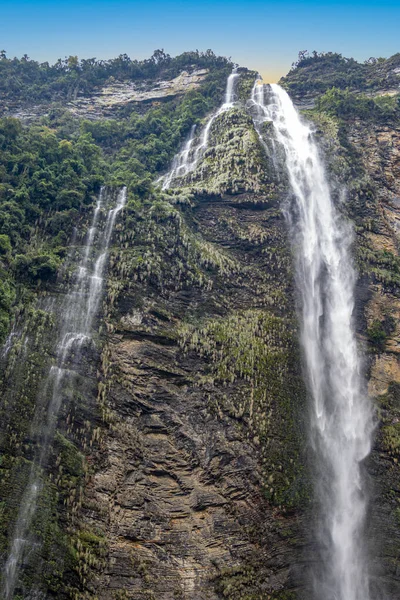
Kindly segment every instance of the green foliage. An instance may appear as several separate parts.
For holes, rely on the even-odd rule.
[[[179,343],[184,353],[193,352],[205,358],[209,366],[205,373],[197,373],[196,384],[207,386],[211,385],[228,387],[239,381],[248,382],[251,388],[245,396],[228,394],[221,404],[231,417],[247,424],[256,446],[260,448],[263,464],[263,484],[266,497],[275,505],[291,507],[307,502],[307,484],[300,461],[299,420],[294,417],[304,401],[304,391],[300,382],[300,374],[295,372],[299,365],[299,358],[294,341],[292,323],[263,310],[248,310],[241,313],[231,314],[224,318],[207,321],[201,327],[187,323],[182,325],[179,332]],[[221,411],[220,401],[216,400],[215,411]]]
[[[259,558],[254,558],[254,564],[243,565],[228,569],[222,569],[219,575],[215,578],[214,582],[216,591],[224,598],[231,600],[295,600],[296,596],[294,592],[284,590],[277,592],[268,592],[263,589],[263,581],[259,581],[260,571],[262,567],[258,564]]]
[[[357,248],[358,260],[360,271],[367,274],[372,275],[374,279],[382,284],[384,289],[398,295],[400,294],[400,258],[387,250],[373,250],[361,239]]]
[[[59,432],[57,431],[54,444],[59,456],[59,459],[70,479],[72,477],[77,478],[82,477],[84,472],[83,465],[84,458],[76,446]]]
[[[101,121],[93,122],[85,121],[82,125],[83,131],[89,131],[97,142],[118,150],[113,158],[111,181],[115,183],[123,182],[128,185],[131,192],[140,196],[146,195],[151,189],[154,174],[168,168],[176,152],[183,140],[188,134],[192,125],[200,123],[202,118],[213,109],[220,100],[219,96],[207,98],[204,92],[192,90],[181,99],[164,103],[160,106],[150,109],[144,116],[133,112],[129,118],[121,122],[112,121],[105,127]]]
[[[237,88],[236,90],[238,99],[244,102],[248,101],[251,96],[251,92],[255,81],[258,74],[254,71],[250,71],[243,69],[239,69],[238,72],[240,76],[237,82]]]
[[[290,93],[295,96],[310,95],[319,95],[324,93],[329,89],[333,87],[344,90],[348,88],[354,91],[372,91],[380,89],[396,89],[399,84],[399,74],[396,70],[400,65],[400,53],[386,59],[370,59],[364,63],[359,63],[353,59],[345,58],[340,54],[331,52],[323,53],[313,52],[310,56],[307,51],[302,51],[299,55],[299,60],[294,64],[292,69],[286,77],[282,78],[281,82]]]
[[[220,115],[211,128],[210,133],[211,147],[207,150],[200,167],[191,174],[190,181],[191,190],[201,193],[206,190],[210,194],[236,193],[253,190],[258,192],[268,190],[266,183],[271,181],[273,175],[268,168],[269,164],[249,116],[243,109],[235,108]]]
[[[0,255],[4,256],[4,255],[8,256],[11,252],[11,244],[9,236],[5,234],[0,234]]]
[[[399,100],[400,96],[383,96],[373,99],[361,94],[352,93],[349,89],[342,90],[338,88],[332,87],[323,95],[318,98],[316,102],[316,109],[338,118],[349,119],[356,117],[366,120],[376,121],[385,120],[389,117],[400,118],[400,105]]]
[[[104,61],[93,58],[79,60],[77,56],[70,56],[63,60],[59,59],[53,66],[48,63],[39,63],[26,57],[9,59],[4,51],[0,57],[0,99],[3,105],[8,107],[29,101],[41,102],[72,99],[80,93],[92,93],[96,87],[116,80],[121,81],[140,81],[158,78],[170,79],[175,77],[183,70],[192,70],[198,68],[218,69],[231,68],[232,64],[228,59],[217,56],[210,50],[203,52],[187,52],[172,58],[162,50],[156,50],[151,58],[140,61],[130,59],[129,55],[123,54],[114,59]]]
[[[36,220],[43,212],[50,209],[67,210],[80,207],[91,202],[93,193],[97,191],[103,179],[104,167],[101,160],[100,150],[94,143],[90,134],[84,133],[72,140],[60,139],[57,132],[45,126],[36,125],[28,128],[22,128],[18,120],[8,118],[0,119],[0,170],[2,183],[0,187],[0,232],[9,236],[13,246],[18,246],[32,231]]]
[[[79,131],[67,140],[57,129],[38,124],[24,128],[16,118],[1,118],[0,126],[0,253],[9,268],[2,284],[0,314],[0,343],[7,333],[12,309],[13,290],[19,281],[27,285],[54,281],[64,253],[64,248],[80,210],[93,202],[93,195],[97,193],[106,171],[100,149],[94,142],[90,133]],[[40,222],[40,234],[37,227]]]
[[[396,322],[394,318],[389,315],[385,315],[383,320],[374,320],[370,326],[367,330],[367,334],[370,341],[377,351],[381,352],[384,350],[387,338],[393,333],[396,327]]]
[[[223,569],[215,580],[215,589],[219,595],[230,600],[269,600],[271,596],[266,592],[260,589],[260,584],[257,580],[255,567],[250,566],[240,566],[229,569]]]
[[[367,333],[369,339],[372,344],[380,351],[384,351],[385,343],[387,338],[387,334],[384,329],[382,322],[378,320],[374,320],[370,327],[368,328]]]
[[[120,248],[115,250],[110,260],[110,274],[108,284],[109,300],[111,307],[122,294],[127,285],[146,284],[154,285],[163,294],[168,290],[191,289],[195,286],[206,288],[212,287],[214,277],[228,277],[237,271],[236,261],[226,252],[194,233],[188,226],[181,211],[175,206],[165,200],[166,195],[160,192],[149,197],[143,204],[136,206],[132,203],[124,210],[122,232],[117,234]]]
[[[283,376],[287,359],[287,350],[291,337],[285,322],[265,312],[248,311],[243,314],[234,314],[223,320],[212,321],[199,331],[188,325],[181,328],[181,343],[183,348],[194,350],[209,357],[215,369],[217,378],[223,382],[234,382],[238,377],[252,382],[256,386],[263,383],[265,378],[269,378],[269,383],[273,386],[279,382]]]
[[[35,255],[17,255],[15,258],[15,269],[18,275],[23,278],[27,278],[33,280],[40,280],[45,281],[54,280],[56,276],[60,261],[56,256],[49,254],[37,254]]]
[[[157,196],[153,184],[156,174],[168,167],[176,151],[194,123],[198,123],[221,102],[228,73],[232,70],[232,63],[224,58],[216,57],[211,51],[188,53],[172,59],[162,51],[156,51],[151,59],[137,63],[125,55],[111,61],[79,60],[73,56],[50,67],[47,63],[40,65],[27,58],[8,60],[3,52],[0,58],[0,98],[9,100],[11,106],[26,98],[47,102],[58,98],[62,102],[50,104],[47,116],[25,127],[18,119],[4,117],[0,121],[0,251],[12,268],[8,276],[27,285],[41,285],[54,281],[63,258],[66,254],[66,246],[82,210],[91,204],[101,184],[128,185],[131,206],[154,200]],[[81,91],[85,93],[107,82],[160,77],[173,78],[184,69],[191,70],[203,67],[209,71],[202,86],[178,98],[140,108],[128,107],[118,120],[87,121],[76,119],[61,103]],[[1,315],[0,340],[7,330],[10,316],[6,311]]]
[[[10,280],[5,279],[0,281],[0,341],[4,340],[9,328],[10,320],[10,316],[12,304],[15,298],[15,290],[10,281]]]
[[[400,423],[394,423],[382,427],[382,445],[383,449],[393,456],[400,456]]]

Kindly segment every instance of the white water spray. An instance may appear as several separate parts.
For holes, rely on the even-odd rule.
[[[316,597],[320,600],[369,600],[369,580],[363,541],[363,530],[366,513],[366,499],[360,464],[370,451],[372,428],[372,408],[364,390],[353,323],[355,273],[353,269],[350,249],[352,238],[351,228],[340,216],[333,203],[322,163],[310,129],[300,118],[287,93],[275,83],[266,89],[261,82],[256,82],[252,94],[256,126],[265,121],[272,121],[277,141],[284,151],[288,176],[295,200],[289,214],[296,260],[296,277],[301,299],[302,329],[301,337],[308,373],[308,383],[313,400],[311,424],[312,441],[317,464],[316,489],[320,507],[318,534],[322,553],[323,573],[314,573]],[[268,101],[263,100],[267,91]]]
[[[173,179],[177,177],[182,177],[186,175],[190,170],[190,165],[189,158],[193,143],[195,135],[196,125],[193,125],[191,129],[190,134],[184,146],[182,151],[180,152],[174,157],[171,169],[167,174],[164,179],[162,187],[163,190],[168,189]]]
[[[1,358],[6,358],[12,347],[14,342],[15,338],[18,338],[18,334],[15,330],[15,326],[14,325],[6,340],[4,343],[0,353]]]
[[[236,98],[235,89],[235,83],[239,77],[239,75],[235,68],[228,78],[223,106],[228,107],[232,107],[234,103]]]
[[[212,125],[216,118],[223,113],[231,109],[234,105],[235,97],[235,83],[240,75],[234,70],[229,76],[227,82],[224,100],[224,102],[218,110],[210,118],[206,124],[201,135],[200,142],[195,151],[193,164],[195,166],[208,147],[209,135]]]
[[[79,364],[80,352],[84,344],[91,341],[93,325],[102,295],[107,254],[117,215],[126,204],[126,188],[122,188],[118,195],[116,206],[108,211],[104,228],[96,240],[101,212],[108,199],[107,191],[102,188],[87,237],[84,252],[78,268],[76,281],[67,297],[60,313],[63,321],[60,333],[56,357],[56,364],[51,367],[44,388],[44,396],[50,389],[50,400],[46,411],[45,420],[40,426],[41,446],[37,457],[33,464],[27,486],[21,502],[8,557],[3,571],[2,598],[12,600],[18,578],[19,568],[31,546],[29,536],[36,509],[42,482],[42,471],[47,460],[63,397],[63,386],[66,380],[72,381],[76,373],[73,367]],[[94,260],[94,268],[91,268],[92,256]]]
[[[162,188],[164,190],[169,189],[173,180],[177,178],[183,177],[194,170],[206,150],[208,146],[210,129],[213,123],[218,116],[233,107],[236,99],[235,86],[239,75],[234,68],[232,73],[228,76],[224,98],[224,102],[216,112],[211,115],[201,132],[197,145],[194,144],[195,138],[195,126],[192,127],[190,135],[183,148],[174,158],[170,171],[158,181],[163,181]]]

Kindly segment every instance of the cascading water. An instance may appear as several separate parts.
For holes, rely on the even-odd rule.
[[[173,179],[177,177],[183,177],[188,173],[190,169],[190,165],[189,158],[195,135],[196,125],[193,125],[191,129],[189,137],[184,146],[183,150],[174,157],[171,169],[165,177],[162,187],[163,190],[168,189]]]
[[[235,84],[239,76],[235,68],[227,80],[224,101],[220,108],[214,113],[210,117],[202,131],[197,145],[194,144],[195,136],[195,126],[192,127],[190,135],[183,148],[174,158],[171,169],[165,176],[161,177],[159,181],[163,181],[162,188],[164,190],[168,189],[175,178],[179,177],[183,177],[195,169],[200,159],[203,155],[208,146],[209,136],[212,124],[219,115],[233,107],[236,98],[235,89]]]
[[[296,258],[296,278],[301,300],[302,332],[301,337],[308,373],[308,384],[313,399],[311,423],[311,434],[316,463],[316,491],[320,506],[319,524],[317,533],[321,547],[323,569],[313,574],[316,598],[320,600],[366,600],[370,598],[367,564],[362,536],[366,512],[366,497],[360,464],[370,451],[373,422],[372,409],[364,390],[353,324],[355,274],[352,265],[350,247],[352,239],[351,228],[340,216],[333,203],[322,162],[310,128],[302,122],[287,93],[275,83],[266,88],[259,80],[253,89],[252,100],[257,128],[264,121],[272,121],[277,142],[284,151],[288,176],[294,199],[288,214]]]
[[[199,145],[196,148],[194,154],[194,166],[196,165],[199,159],[204,153],[208,145],[210,129],[213,123],[218,116],[230,109],[234,106],[235,96],[235,83],[239,77],[239,74],[234,70],[229,76],[227,81],[224,102],[217,112],[212,115],[206,124],[201,136]]]
[[[1,358],[6,358],[13,344],[14,339],[18,337],[18,335],[15,330],[15,326],[14,326],[11,331],[6,340],[1,350],[0,354]]]
[[[115,207],[108,211],[103,231],[98,236],[98,227],[102,212],[110,200],[107,190],[102,188],[94,213],[91,226],[88,232],[84,250],[71,291],[67,296],[60,312],[63,322],[60,332],[56,355],[56,364],[51,367],[42,392],[50,397],[45,413],[44,420],[40,425],[40,448],[32,467],[28,483],[21,502],[8,557],[3,571],[2,598],[12,600],[17,581],[19,568],[29,550],[29,532],[34,517],[42,483],[43,472],[54,434],[63,396],[64,385],[71,382],[77,373],[73,365],[79,365],[81,351],[84,345],[90,343],[94,321],[102,295],[107,254],[117,216],[126,203],[126,188],[120,189]]]
[[[223,106],[228,107],[232,107],[235,100],[235,83],[239,77],[239,75],[235,68],[228,78]]]

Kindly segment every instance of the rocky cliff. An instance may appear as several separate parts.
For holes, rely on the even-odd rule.
[[[199,64],[191,71],[199,88],[172,94],[160,108],[158,96],[129,97],[127,112],[90,126],[71,103],[62,114],[49,106],[53,129],[74,145],[77,125],[89,132],[106,162],[104,182],[110,186],[128,183],[130,197],[114,233],[96,346],[87,347],[76,384],[64,397],[51,454],[44,468],[45,481],[31,534],[32,550],[24,559],[14,598],[133,599],[286,600],[309,597],[308,567],[316,551],[308,529],[313,505],[307,441],[307,395],[303,378],[290,242],[283,212],[289,193],[283,161],[275,146],[273,132],[266,127],[262,142],[254,127],[248,101],[255,74],[242,68],[235,107],[219,115],[212,124],[208,147],[197,167],[165,191],[152,184],[165,170],[194,121],[201,127],[210,111],[218,104],[229,65],[201,73]],[[376,404],[375,449],[365,465],[373,492],[367,533],[374,561],[374,585],[394,600],[400,593],[400,433],[399,302],[400,288],[399,225],[400,123],[397,95],[378,102],[360,93],[361,79],[355,91],[329,91],[329,80],[343,68],[322,72],[328,88],[313,93],[312,108],[304,111],[304,117],[313,121],[340,208],[354,224],[354,249],[358,270],[356,326],[370,392]],[[37,403],[45,373],[54,358],[54,338],[61,316],[54,308],[68,288],[70,274],[63,256],[79,256],[91,213],[91,203],[85,200],[74,213],[60,207],[57,218],[74,224],[78,233],[67,230],[56,278],[42,278],[14,271],[18,295],[12,315],[14,328],[3,349],[1,442],[1,558],[5,561],[21,496],[40,435],[32,436],[31,420],[40,420]],[[51,206],[35,217],[35,227],[26,237],[28,255],[50,242],[56,212]],[[294,80],[299,105],[310,105],[310,90],[301,91],[302,69],[321,68],[319,57],[300,65],[284,80],[289,89]],[[99,100],[84,99],[85,110],[98,110]]]

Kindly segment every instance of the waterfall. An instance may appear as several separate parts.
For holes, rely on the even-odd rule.
[[[173,179],[177,177],[183,177],[188,173],[190,169],[190,165],[189,158],[195,135],[196,125],[192,125],[191,129],[190,134],[184,146],[182,151],[180,152],[174,157],[171,169],[165,177],[162,187],[163,190],[168,189]]]
[[[50,396],[44,419],[40,426],[40,448],[32,466],[28,483],[20,503],[18,515],[8,556],[3,572],[2,599],[9,600],[13,598],[20,565],[30,550],[29,535],[43,481],[43,472],[52,442],[63,397],[64,384],[73,382],[80,362],[83,345],[91,343],[92,329],[102,295],[107,255],[117,215],[123,208],[126,202],[126,188],[122,188],[118,194],[115,207],[108,210],[104,226],[99,233],[99,224],[102,212],[111,199],[106,189],[102,187],[87,236],[83,254],[78,266],[75,279],[59,313],[62,320],[57,346],[55,364],[50,369],[42,391],[43,397]]]
[[[319,600],[369,600],[369,581],[363,534],[367,502],[360,464],[370,451],[373,422],[372,407],[366,395],[361,372],[353,321],[355,275],[351,256],[352,230],[335,208],[321,158],[310,128],[300,118],[287,93],[275,83],[266,88],[256,81],[252,96],[256,128],[264,121],[272,121],[277,142],[284,153],[289,181],[293,195],[293,201],[287,210],[296,261],[296,280],[300,298],[301,322],[301,339],[308,375],[308,386],[312,397],[311,424],[311,440],[316,464],[315,485],[319,508],[317,535],[321,553],[322,568],[313,573],[315,597]]]
[[[185,143],[183,148],[174,158],[170,171],[157,181],[162,182],[162,190],[170,189],[171,184],[174,179],[183,177],[194,170],[208,146],[209,136],[212,124],[219,115],[233,107],[236,99],[235,84],[239,76],[235,68],[232,73],[228,76],[223,103],[218,110],[211,115],[204,127],[200,135],[197,145],[194,144],[195,138],[195,124],[192,128],[189,137]]]
[[[2,359],[6,358],[13,345],[14,339],[18,337],[18,335],[16,331],[15,330],[15,326],[14,324],[11,331],[6,339],[0,352],[0,356]]]
[[[218,110],[210,117],[205,126],[202,133],[199,144],[196,148],[194,155],[194,167],[207,148],[209,139],[209,134],[213,123],[218,116],[230,109],[234,106],[234,102],[236,97],[235,92],[235,83],[239,77],[239,74],[234,70],[229,76],[227,80],[224,102]]]
[[[224,102],[223,106],[227,107],[231,107],[236,99],[235,88],[235,83],[240,76],[235,68],[229,76],[227,82]]]

